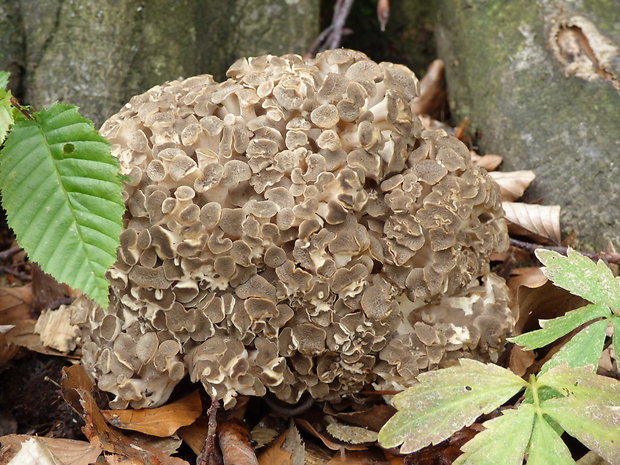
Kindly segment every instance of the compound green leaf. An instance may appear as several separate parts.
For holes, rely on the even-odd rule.
[[[531,436],[535,413],[534,406],[525,403],[516,410],[505,410],[501,416],[484,423],[486,430],[478,434],[461,448],[464,453],[455,461],[453,465],[521,465]]]
[[[6,89],[7,85],[8,85],[8,81],[10,74],[9,72],[4,71],[0,71],[0,89],[2,90]]]
[[[612,315],[609,309],[606,305],[598,304],[590,304],[575,310],[571,311],[560,317],[549,320],[541,320],[541,329],[529,332],[516,337],[509,338],[508,340],[524,347],[525,349],[530,350],[542,347],[567,334],[584,323],[594,319]]]
[[[570,396],[562,398],[551,399],[541,404],[543,411],[559,423],[566,432],[577,439],[590,449],[612,464],[620,465],[620,406],[615,403],[610,404],[598,403],[576,396]]]
[[[462,359],[459,366],[438,370],[421,374],[418,378],[419,383],[394,397],[394,405],[399,411],[384,425],[379,434],[379,441],[386,448],[396,447],[402,443],[401,453],[409,453],[431,444],[436,444],[444,440],[464,426],[473,423],[481,414],[490,412],[504,403],[527,385],[524,380],[505,369],[493,364],[485,364],[472,360]]]
[[[2,192],[2,204],[6,211],[9,225],[14,231],[18,241],[32,259],[40,264],[44,271],[72,287],[81,289],[103,307],[107,307],[108,283],[104,273],[115,260],[115,253],[122,227],[121,219],[124,209],[116,159],[110,153],[109,143],[97,133],[91,122],[80,115],[76,107],[57,104],[37,114],[34,120],[19,121],[15,123],[0,154],[0,188]]]
[[[543,373],[556,366],[566,363],[572,367],[591,365],[591,371],[595,370],[603,350],[606,335],[606,331],[609,324],[608,320],[604,319],[593,323],[576,334],[549,360],[541,368],[540,373]]]
[[[548,422],[541,415],[537,415],[535,419],[532,435],[528,450],[528,456],[527,465],[547,465],[551,464],[558,465],[574,465],[575,463],[568,448],[562,440],[560,436]]]
[[[536,249],[536,256],[546,266],[541,270],[555,285],[564,289],[593,303],[606,305],[614,311],[620,310],[620,284],[614,277],[610,269],[600,259],[597,263],[570,248],[566,257],[552,251],[544,249]]]
[[[565,396],[573,396],[585,402],[588,402],[607,405],[620,408],[620,381],[607,377],[598,375],[593,373],[590,367],[586,366],[576,367],[568,367],[567,364],[553,368],[537,378],[538,384],[551,387]]]

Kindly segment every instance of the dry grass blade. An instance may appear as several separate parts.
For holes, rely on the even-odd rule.
[[[531,183],[536,177],[535,173],[530,170],[521,170],[523,171],[500,172],[490,172],[489,174],[500,187],[501,196],[503,201],[507,201],[511,202],[520,198]]]
[[[202,407],[199,391],[198,390],[177,401],[159,408],[134,410],[105,410],[101,412],[109,423],[118,428],[132,430],[158,437],[167,437],[173,434],[181,427],[191,425],[201,415]]]
[[[510,202],[503,202],[502,205],[504,209],[510,232],[521,235],[525,235],[532,238],[537,241],[544,240],[559,244],[561,239],[560,230],[560,205],[548,206]]]

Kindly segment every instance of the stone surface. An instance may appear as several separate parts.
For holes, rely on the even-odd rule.
[[[469,116],[471,129],[477,132],[481,153],[493,152],[505,156],[503,170],[533,169],[538,177],[527,193],[527,200],[542,199],[544,204],[561,204],[563,230],[576,229],[582,247],[604,248],[609,240],[620,247],[620,96],[620,4],[614,0],[558,1],[488,1],[442,0],[439,10],[439,19],[435,29],[439,54],[446,62],[450,104],[455,122]]]
[[[224,2],[212,0],[152,0],[146,1],[132,0],[0,0],[0,69],[9,69],[15,76],[11,88],[26,102],[38,108],[57,101],[79,105],[83,114],[94,120],[97,125],[120,108],[130,97],[165,81],[205,73],[221,76],[228,66],[240,56],[267,53],[303,53],[319,32],[318,0],[292,0],[267,2],[262,0],[232,0]]]

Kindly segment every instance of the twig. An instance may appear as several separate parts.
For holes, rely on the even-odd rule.
[[[334,12],[331,24],[321,32],[308,51],[306,55],[308,57],[314,55],[314,53],[326,50],[333,49],[340,47],[343,34],[345,31],[344,25],[349,14],[354,0],[337,0],[334,8]]]
[[[22,281],[30,281],[31,277],[21,272],[17,271],[14,270],[9,267],[5,266],[0,266],[0,272],[2,272],[13,275]]]
[[[6,260],[10,258],[14,255],[22,251],[24,249],[18,246],[14,246],[4,251],[0,252],[0,260]]]
[[[514,246],[532,253],[539,248],[551,250],[559,253],[563,255],[567,255],[568,247],[558,246],[549,246],[521,241],[516,239],[510,238],[510,245]],[[609,263],[620,264],[620,254],[613,252],[603,252],[593,253],[581,251],[577,251],[581,254],[595,261],[601,259]]]
[[[197,465],[209,465],[211,461],[210,459],[214,452],[215,448],[215,441],[217,429],[217,414],[220,403],[218,399],[213,399],[207,412],[208,422],[207,436],[203,450],[197,461]]]
[[[10,103],[24,115],[27,119],[32,120],[34,119],[30,113],[24,108],[23,108],[19,102],[15,97],[11,97],[10,99]]]
[[[313,397],[309,396],[303,401],[297,404],[298,405],[286,406],[280,405],[278,402],[272,399],[267,396],[264,396],[263,399],[273,411],[279,414],[289,417],[293,417],[304,413],[311,408],[314,403]]]
[[[225,422],[220,425],[218,432],[219,442],[223,457],[224,465],[258,465],[258,461],[254,450],[250,443],[250,438],[249,431],[242,422]]]

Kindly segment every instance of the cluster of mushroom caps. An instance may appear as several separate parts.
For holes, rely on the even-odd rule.
[[[472,164],[466,146],[441,130],[425,130],[409,105],[417,93],[417,79],[406,66],[374,62],[362,53],[342,49],[325,52],[308,61],[293,55],[239,59],[228,71],[228,80],[219,84],[208,75],[170,82],[135,97],[103,126],[100,133],[109,139],[128,181],[124,193],[127,209],[117,262],[107,274],[112,283],[110,308],[102,309],[86,299],[74,312],[74,321],[82,326],[84,361],[102,389],[116,394],[112,407],[148,407],[162,404],[185,374],[203,383],[209,394],[232,407],[238,394],[262,396],[269,391],[282,401],[294,403],[307,391],[317,400],[335,400],[368,386],[407,385],[419,371],[444,365],[461,356],[495,361],[513,325],[503,281],[487,271],[489,254],[506,247],[507,237],[498,188],[484,172]]]

